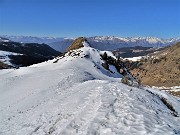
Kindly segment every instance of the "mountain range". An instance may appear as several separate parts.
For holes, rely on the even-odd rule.
[[[161,47],[169,45],[177,42],[180,41],[180,38],[175,38],[165,39],[153,37],[130,37],[124,38],[112,36],[97,36],[95,37],[91,37],[87,39],[90,43],[94,45],[93,47],[96,47],[97,49],[104,50],[114,50],[123,47],[133,47],[137,46],[150,47]]]
[[[129,37],[125,38],[114,36],[96,36],[92,37],[88,37],[86,38],[91,45],[92,43],[92,47],[93,47],[100,50],[115,50],[124,47],[133,47],[137,46],[150,47],[161,47],[169,45],[174,44],[180,41],[180,38],[171,38],[167,39],[152,37]],[[67,47],[72,43],[74,39],[72,38],[61,38],[45,37],[41,37],[21,36],[0,36],[9,39],[13,41],[27,43],[43,43],[47,44],[54,49],[61,52],[64,52]]]
[[[47,44],[48,43],[56,42],[66,39],[64,38],[49,37],[42,37],[28,36],[13,36],[3,35],[1,36],[0,37],[2,37],[8,39],[15,42],[28,43],[37,43],[42,44],[43,43]]]

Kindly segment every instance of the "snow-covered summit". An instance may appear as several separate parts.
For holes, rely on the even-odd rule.
[[[180,118],[174,116],[180,114],[180,103],[179,99],[163,92],[145,87],[134,87],[123,84],[121,82],[122,75],[117,72],[116,68],[110,65],[110,70],[106,70],[101,64],[105,62],[100,55],[104,53],[88,46],[84,46],[80,48],[68,51],[64,56],[55,58],[55,59],[28,67],[21,68],[16,70],[0,70],[0,134],[7,135],[17,134],[20,135],[30,134],[35,135],[43,135],[47,134],[58,135],[92,135],[96,134],[103,135],[119,135],[123,134],[130,135],[134,134],[143,135],[155,135],[160,134],[167,135],[180,134]],[[167,104],[172,105],[173,109],[168,109]],[[107,52],[108,57],[110,55],[113,57],[112,53]]]

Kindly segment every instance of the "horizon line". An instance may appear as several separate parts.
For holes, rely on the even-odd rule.
[[[180,36],[174,37],[170,37],[164,38],[166,37],[152,36],[139,36],[141,35],[137,36],[125,36],[111,35],[96,35],[92,36],[94,35],[88,36],[81,36],[83,35],[73,37],[72,35],[72,37],[64,36],[44,36],[30,35],[14,35],[4,34],[0,34],[0,38],[1,37],[7,36],[12,37],[10,36],[14,37],[12,36],[17,37],[30,37],[45,38],[64,38],[75,39],[79,37],[84,37],[88,38],[93,37],[113,37],[128,38],[144,38],[142,37],[147,38],[149,37],[150,38],[168,39],[176,38],[180,38]]]

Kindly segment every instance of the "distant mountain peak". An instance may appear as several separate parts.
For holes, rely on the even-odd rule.
[[[151,37],[150,36],[144,37],[136,36],[138,37],[128,37],[110,36],[91,36],[93,37],[88,37],[86,38],[88,41],[92,46],[93,47],[100,50],[115,50],[124,47],[132,47],[136,46],[151,47],[155,47],[153,48],[159,47],[163,47],[165,46],[174,44],[180,41],[180,38],[166,38],[168,39],[163,38]],[[47,44],[54,49],[61,52],[65,52],[67,47],[72,44],[72,42],[76,39],[72,38],[67,38],[61,37],[63,38],[47,37],[42,37],[24,36],[9,36],[5,35],[0,37],[6,38],[10,40],[15,42],[28,43],[43,43]]]
[[[39,43],[39,44],[43,43],[48,44],[46,43],[58,42],[64,40],[64,38],[49,37],[42,37],[28,36],[13,36],[3,35],[0,37],[6,38],[10,40],[15,42],[28,43]]]

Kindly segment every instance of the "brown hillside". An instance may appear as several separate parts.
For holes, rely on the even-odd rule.
[[[180,86],[180,43],[175,44],[177,45],[173,45],[169,47],[167,47],[163,50],[155,54],[151,54],[151,57],[145,60],[141,60],[140,62],[126,62],[126,66],[129,67],[129,68],[131,72],[134,76],[135,77],[141,81],[141,83],[146,85],[153,86],[164,86],[168,87],[175,86]]]

